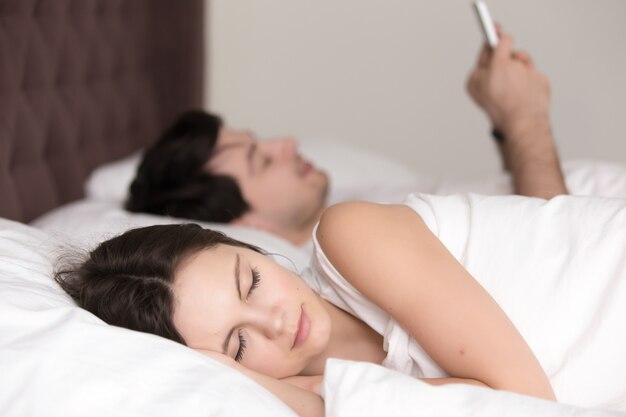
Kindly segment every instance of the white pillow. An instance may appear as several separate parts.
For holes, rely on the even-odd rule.
[[[303,138],[300,147],[301,153],[316,165],[324,170],[330,175],[333,191],[349,190],[353,188],[360,188],[364,186],[376,186],[381,185],[396,186],[400,185],[405,186],[415,184],[417,172],[406,164],[394,158],[364,147],[338,141]]]
[[[147,214],[131,213],[121,208],[119,204],[113,202],[90,200],[83,199],[60,207],[46,214],[32,222],[33,226],[52,232],[64,239],[71,239],[76,242],[91,247],[102,241],[117,235],[131,228],[141,227],[159,224],[182,223],[197,223],[204,227],[220,231],[235,239],[243,241],[259,247],[274,256],[275,261],[297,273],[309,265],[311,246],[302,247],[296,246],[281,238],[257,229],[220,223],[211,223]]]
[[[84,310],[78,308],[52,279],[53,261],[61,251],[58,242],[48,234],[15,222],[0,219],[0,387],[0,416],[90,417],[129,416],[224,416],[243,415],[266,416],[294,416],[293,412],[271,394],[239,373],[183,346],[159,337],[110,326]]]
[[[100,200],[121,202],[125,201],[131,183],[134,178],[143,154],[143,150],[134,153],[122,159],[105,164],[95,169],[86,180],[85,187],[85,195],[89,198]]]

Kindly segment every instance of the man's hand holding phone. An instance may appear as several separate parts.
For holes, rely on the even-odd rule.
[[[550,120],[550,83],[546,76],[537,71],[531,57],[526,53],[513,50],[513,37],[502,33],[498,26],[494,25],[499,40],[493,49],[489,44],[488,38],[479,55],[476,66],[472,71],[467,83],[468,92],[473,99],[487,114],[498,137],[505,168],[512,171],[516,193],[546,198],[567,193],[552,135]]]
[[[513,51],[513,39],[510,35],[502,34],[500,27],[495,24],[484,1],[474,1],[473,6],[486,41],[479,55],[477,64],[471,74],[467,83],[467,88],[470,95],[479,106],[484,109],[491,121],[493,128],[508,137],[531,126],[545,125],[549,127],[550,92],[549,79],[537,71],[531,58],[527,53]]]

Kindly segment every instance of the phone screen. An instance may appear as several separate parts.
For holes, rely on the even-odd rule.
[[[484,35],[487,42],[491,48],[495,48],[497,46],[499,39],[493,20],[489,11],[486,4],[482,1],[474,1],[473,5],[481,27]]]

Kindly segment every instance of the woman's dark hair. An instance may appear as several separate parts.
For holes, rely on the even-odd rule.
[[[159,225],[133,229],[102,243],[89,253],[87,258],[73,267],[61,267],[55,274],[55,279],[79,306],[91,312],[109,324],[130,329],[155,334],[185,344],[185,341],[173,324],[173,317],[175,302],[173,288],[174,276],[182,261],[204,249],[209,249],[221,244],[246,248],[263,253],[259,248],[230,238],[219,232],[202,228],[195,224],[173,224],[171,225]]]
[[[126,209],[133,212],[141,212],[199,220],[228,223],[248,211],[250,207],[244,199],[240,189],[234,178],[222,175],[214,175],[202,170],[203,166],[212,157],[222,124],[220,117],[201,111],[188,111],[180,116],[145,153],[129,191],[129,196],[126,202]]]

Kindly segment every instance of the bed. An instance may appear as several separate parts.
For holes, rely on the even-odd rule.
[[[290,416],[294,413],[261,387],[230,369],[172,341],[111,326],[75,306],[51,278],[56,258],[130,227],[184,220],[126,213],[121,209],[119,187],[136,165],[138,153],[181,111],[202,106],[204,49],[204,2],[200,0],[60,0],[50,1],[0,0],[0,197],[0,414],[8,416],[69,416],[150,415],[221,416],[244,415]],[[323,388],[327,416],[420,415],[424,416],[503,415],[563,416],[616,415],[620,413],[585,409],[537,400],[518,395],[464,386],[431,387],[425,383],[371,364],[330,359]],[[415,186],[413,170],[376,155],[348,147],[342,149],[362,165],[344,173],[338,163],[334,166],[328,147],[309,145],[308,152],[328,160],[328,168],[346,189],[372,172],[373,164],[389,174],[380,186]],[[307,254],[279,239],[250,229],[211,225],[284,256],[287,266],[299,269],[308,263]],[[418,178],[422,187],[449,191],[460,185],[429,178]],[[507,177],[493,180],[488,187],[506,187]],[[585,174],[580,174],[580,183],[585,184]]]

